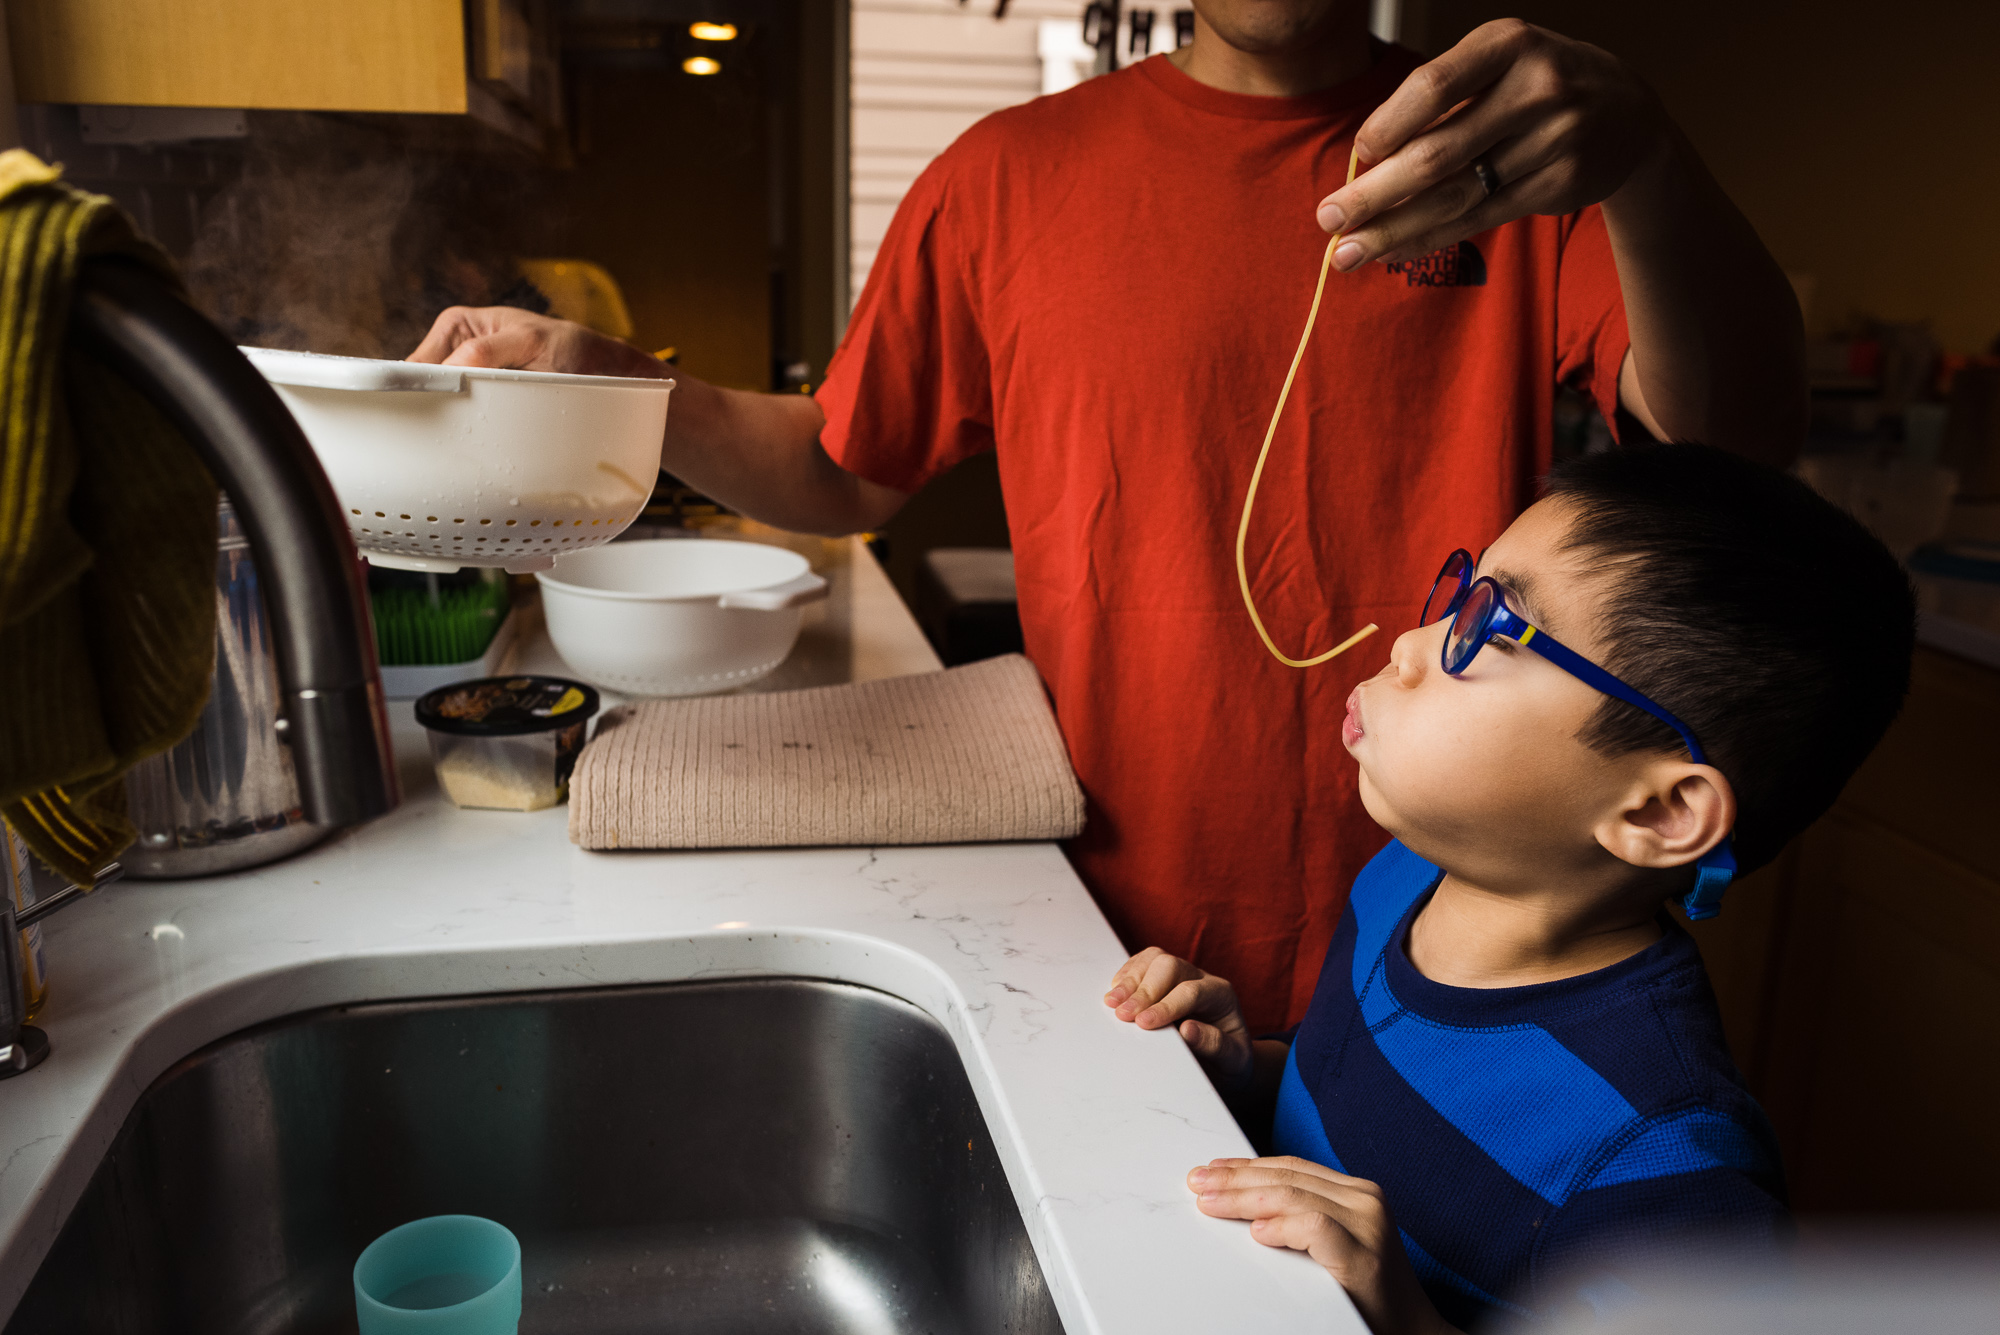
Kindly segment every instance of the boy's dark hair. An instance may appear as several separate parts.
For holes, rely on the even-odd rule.
[[[1828,808],[1897,714],[1908,687],[1917,613],[1910,583],[1899,563],[1861,524],[1791,476],[1710,447],[1683,443],[1617,449],[1564,462],[1548,478],[1546,494],[1573,507],[1577,515],[1565,542],[1607,578],[1605,667],[1682,719],[1733,786],[1739,803],[1734,849],[1744,871],[1761,866]],[[1579,738],[1603,754],[1683,749],[1678,737],[1658,719],[1608,696]]]

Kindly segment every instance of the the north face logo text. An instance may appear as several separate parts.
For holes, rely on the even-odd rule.
[[[1409,287],[1483,286],[1486,282],[1486,265],[1482,254],[1471,241],[1462,241],[1453,246],[1444,248],[1413,260],[1392,262],[1386,266],[1388,272],[1403,274]]]

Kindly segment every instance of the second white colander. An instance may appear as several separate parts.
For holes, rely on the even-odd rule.
[[[784,548],[748,541],[682,538],[622,542],[581,554],[565,554],[552,572],[537,575],[550,639],[570,670],[588,682],[630,695],[685,696],[732,690],[766,677],[790,654],[800,633],[803,606],[827,597],[828,580],[810,570],[808,559]]]
[[[514,571],[549,570],[556,556],[604,544],[638,517],[654,487],[673,380],[605,377],[436,365],[243,348],[300,424],[333,484],[360,552],[375,565],[439,573],[467,566],[495,566]]]

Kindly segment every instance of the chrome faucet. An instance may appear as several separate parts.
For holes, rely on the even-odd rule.
[[[103,260],[86,265],[73,306],[71,336],[81,348],[133,383],[184,435],[231,498],[251,545],[266,591],[283,701],[281,734],[290,745],[307,819],[334,826],[358,824],[394,808],[398,794],[376,658],[365,576],[334,492],[308,440],[267,382],[219,330],[150,273],[132,264]]]
[[[376,658],[365,576],[333,489],[304,434],[263,377],[224,335],[153,273],[126,260],[103,259],[86,262],[75,286],[69,336],[72,346],[127,380],[176,426],[231,498],[264,582],[280,686],[279,734],[289,746],[306,819],[329,827],[358,824],[393,809],[399,796]],[[19,929],[115,878],[114,864],[99,871],[91,887],[72,886],[16,915],[10,902],[0,914],[0,1078],[28,1068],[47,1053],[47,1039],[23,1023]]]

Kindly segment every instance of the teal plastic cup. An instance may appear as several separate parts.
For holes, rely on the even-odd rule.
[[[360,1335],[517,1335],[522,1306],[521,1248],[515,1236],[499,1223],[471,1215],[441,1215],[416,1220],[391,1230],[370,1243],[356,1262],[353,1278]]]

